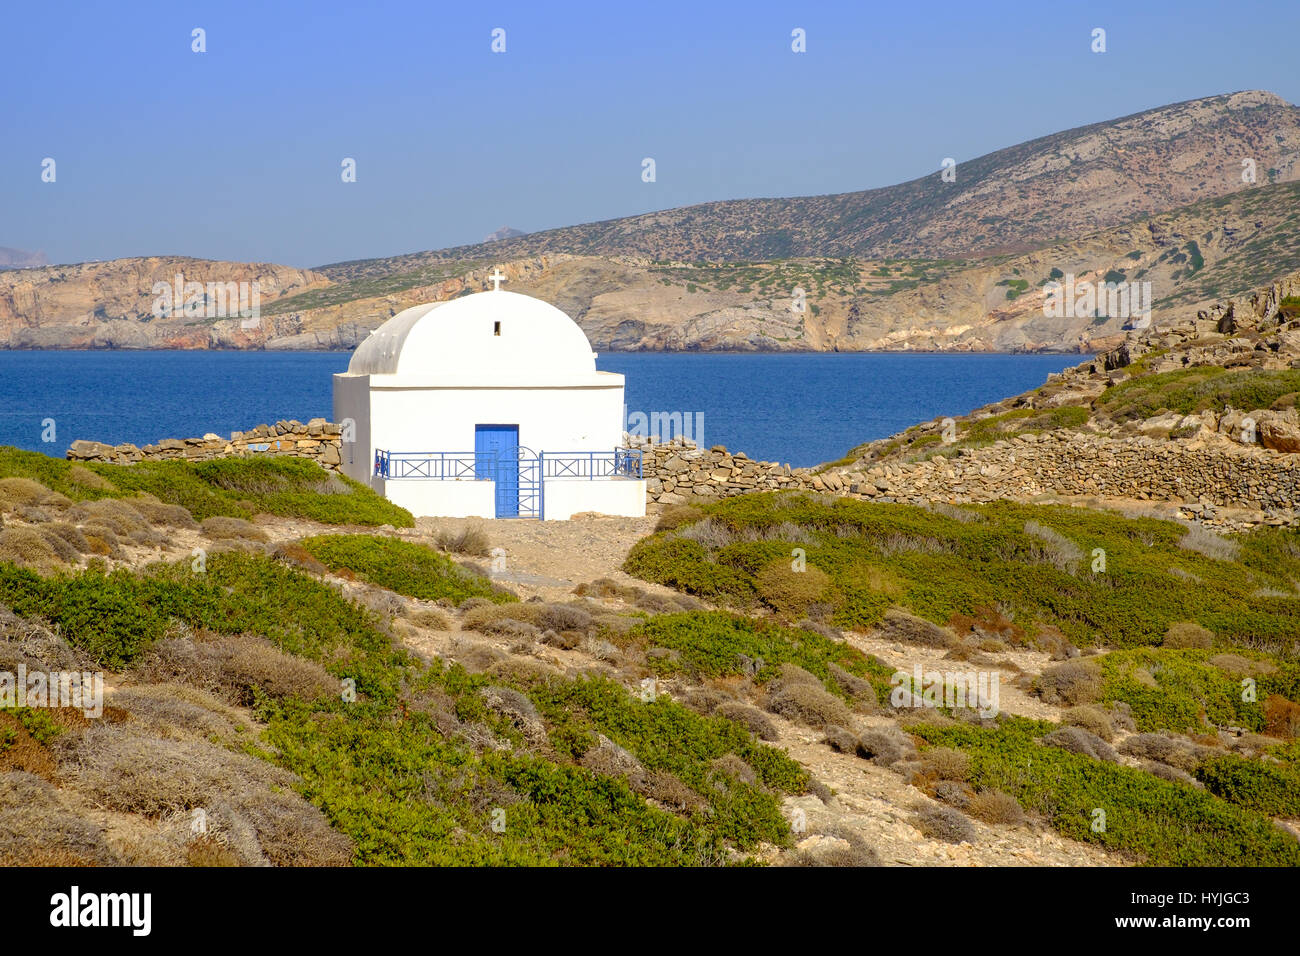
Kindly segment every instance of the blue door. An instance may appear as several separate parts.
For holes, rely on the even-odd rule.
[[[475,425],[476,478],[495,480],[495,517],[519,517],[519,488],[518,425]]]

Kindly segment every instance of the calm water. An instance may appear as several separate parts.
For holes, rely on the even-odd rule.
[[[610,353],[599,356],[598,368],[627,375],[626,402],[634,425],[636,413],[681,413],[701,428],[704,444],[721,444],[754,457],[805,466],[839,457],[852,446],[942,414],[958,414],[1042,384],[1048,374],[1083,361],[1079,355],[861,354],[716,354]],[[275,420],[331,417],[331,374],[347,369],[350,353],[165,351],[0,351],[0,445],[12,445],[61,457],[74,438],[143,445],[165,438],[228,433]],[[42,442],[43,420],[54,419],[55,441]]]

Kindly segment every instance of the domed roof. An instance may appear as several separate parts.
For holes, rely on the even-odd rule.
[[[563,311],[539,299],[501,289],[464,296],[442,303],[421,304],[395,315],[359,345],[350,362],[347,374],[392,375],[404,381],[473,385],[556,384],[590,380],[596,374],[595,357],[584,331]]]

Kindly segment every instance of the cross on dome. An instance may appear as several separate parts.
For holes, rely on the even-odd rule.
[[[506,277],[500,272],[499,268],[494,268],[494,272],[487,278],[494,283],[494,287],[493,291],[500,291],[500,284],[502,281],[506,281]]]

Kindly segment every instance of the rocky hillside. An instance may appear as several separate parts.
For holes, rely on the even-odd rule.
[[[150,257],[47,267],[0,273],[0,346],[11,348],[260,348],[266,337],[259,329],[243,329],[240,317],[209,319],[174,314],[167,318],[155,318],[155,283],[173,284],[179,274],[188,283],[250,283],[257,283],[262,310],[279,296],[322,286],[329,281],[310,271],[272,264],[223,262],[182,257]]]
[[[1048,318],[1044,313],[1045,288],[1053,279],[1073,275],[1078,282],[1148,283],[1155,324],[1183,321],[1223,297],[1246,292],[1300,266],[1300,182],[1249,189],[1018,255],[965,260],[816,258],[728,264],[674,263],[556,254],[501,263],[513,290],[547,299],[574,317],[599,350],[819,350],[1100,351],[1119,344],[1130,316],[1089,313]],[[414,272],[377,278],[353,278],[277,301],[267,309],[269,345],[306,341],[326,346],[345,345],[408,306],[482,290],[495,261],[426,264]],[[805,290],[805,310],[793,311],[795,289]]]
[[[955,184],[930,176],[886,189],[824,197],[727,202],[515,237],[505,227],[482,245],[306,269],[173,258],[137,259],[0,273],[0,348],[69,347],[347,349],[405,307],[485,289],[487,273],[500,265],[514,290],[547,299],[574,316],[599,350],[804,350],[1102,351],[1120,343],[1132,316],[1100,309],[1058,316],[1044,315],[1045,291],[1053,281],[1148,283],[1155,325],[1181,322],[1224,297],[1241,294],[1300,267],[1299,111],[1268,93],[1240,93],[1184,103],[1036,140],[959,165]],[[261,284],[261,321],[251,328],[235,319],[152,319],[153,283],[182,272],[195,281],[253,281]],[[1242,183],[1242,156],[1255,158],[1257,183]]]
[[[957,164],[955,183],[942,182],[939,171],[894,186],[829,196],[724,201],[545,231],[484,246],[468,246],[386,259],[341,263],[321,269],[332,278],[354,278],[408,272],[429,262],[493,256],[510,258],[555,253],[717,262],[815,256],[960,258],[1029,250],[1064,236],[1091,233],[1153,213],[1232,193],[1243,187],[1241,159],[1254,159],[1257,184],[1300,179],[1300,110],[1268,92],[1250,91],[1189,101],[1051,135]]]
[[[1043,495],[1169,503],[1171,516],[1236,530],[1259,524],[1299,524],[1296,456],[1300,449],[1300,272],[1247,295],[1229,299],[1176,324],[1129,333],[1121,345],[1051,379],[1039,388],[963,415],[945,416],[855,448],[843,460],[825,467],[825,479],[849,493],[882,500],[994,501],[1004,499],[1039,500]]]

